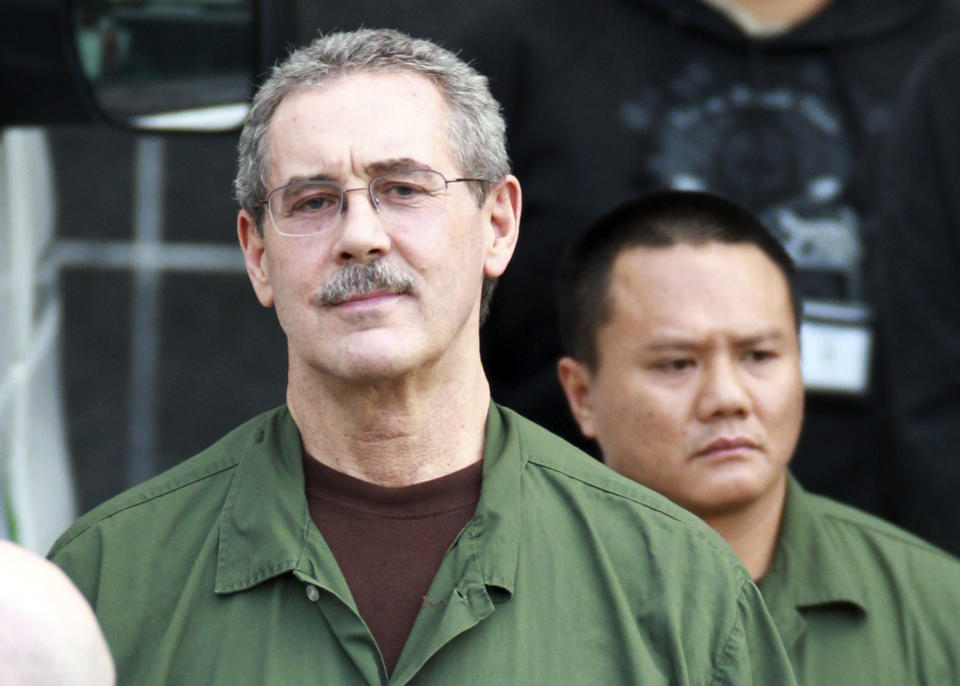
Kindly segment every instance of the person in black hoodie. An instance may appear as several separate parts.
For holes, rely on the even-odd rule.
[[[917,68],[906,89],[888,149],[881,190],[886,209],[875,273],[885,335],[896,441],[897,471],[905,506],[899,517],[907,527],[922,531],[933,541],[960,554],[960,425],[960,173],[960,100],[956,95],[960,79],[960,32],[936,46]]]
[[[467,22],[468,33],[455,44],[490,80],[509,122],[513,163],[525,185],[524,230],[515,255],[515,269],[501,280],[483,336],[484,362],[494,391],[501,400],[572,441],[583,444],[567,413],[554,371],[559,351],[550,282],[564,249],[603,211],[645,191],[667,188],[710,190],[751,208],[783,242],[799,267],[804,298],[804,374],[808,388],[806,421],[795,463],[796,474],[810,488],[895,520],[898,509],[887,471],[890,443],[872,302],[864,274],[872,243],[867,227],[876,205],[875,188],[881,141],[891,124],[893,104],[911,67],[927,45],[960,24],[955,0],[820,0],[763,4],[741,0],[534,0],[484,11]],[[779,9],[781,21],[765,12]]]

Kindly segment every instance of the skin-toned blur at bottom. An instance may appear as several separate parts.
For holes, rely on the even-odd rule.
[[[93,611],[79,591],[63,572],[52,563],[10,542],[0,540],[0,683],[4,686],[114,686],[115,670],[110,652]]]
[[[608,295],[610,311],[609,319],[596,333],[598,358],[596,370],[567,357],[561,364],[561,377],[575,416],[584,435],[599,441],[607,466],[662,493],[709,522],[746,509],[776,521],[779,516],[786,482],[786,468],[796,444],[802,420],[803,397],[798,340],[787,283],[777,266],[754,244],[713,242],[700,245],[681,244],[669,247],[633,247],[625,250],[614,260]]]

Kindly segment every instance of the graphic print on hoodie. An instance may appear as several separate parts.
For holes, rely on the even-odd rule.
[[[553,370],[559,352],[551,285],[555,268],[565,248],[600,214],[643,192],[667,187],[704,189],[726,195],[757,212],[797,259],[807,312],[834,322],[846,319],[857,341],[834,366],[833,374],[863,362],[866,388],[857,394],[810,389],[803,435],[793,468],[805,486],[889,517],[895,494],[882,482],[888,444],[881,385],[870,351],[871,247],[876,172],[897,96],[913,63],[941,36],[960,27],[956,0],[834,0],[814,17],[781,35],[752,39],[718,10],[699,0],[599,0],[592,2],[530,0],[496,9],[486,5],[467,25],[470,33],[455,45],[486,75],[506,114],[513,166],[524,188],[524,214],[515,258],[497,286],[489,321],[482,332],[484,360],[495,398],[587,448],[569,414]]]

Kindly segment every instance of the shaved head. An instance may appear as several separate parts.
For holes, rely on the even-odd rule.
[[[52,563],[7,541],[0,541],[0,684],[11,686],[111,686],[115,684],[114,666],[108,647],[92,610],[82,595],[63,572]]]

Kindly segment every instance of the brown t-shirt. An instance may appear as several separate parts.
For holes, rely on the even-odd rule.
[[[428,602],[446,602],[441,598],[427,598],[427,592],[445,552],[475,512],[481,488],[482,461],[441,478],[406,487],[382,487],[354,478],[325,466],[304,452],[304,470],[308,505],[311,516],[330,548],[347,582],[359,611],[381,650],[388,672],[392,673],[421,605]]]

